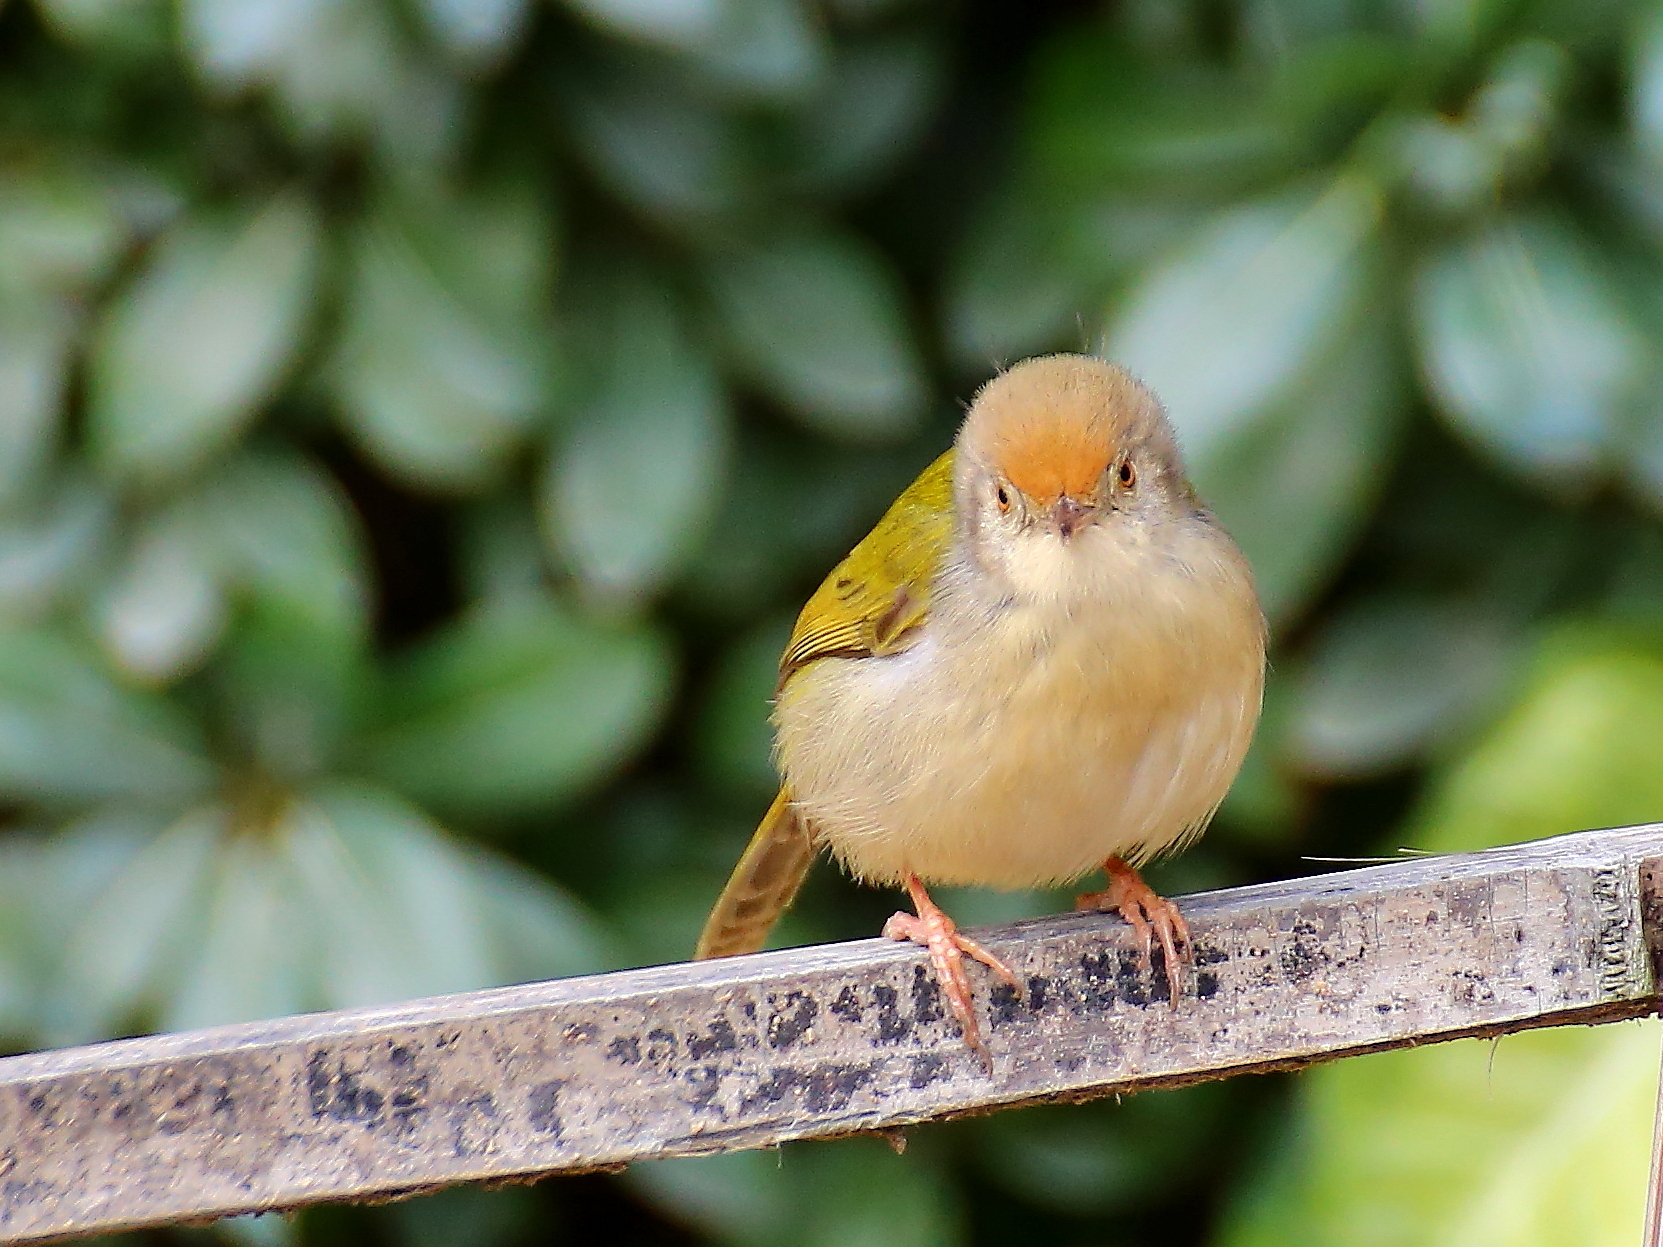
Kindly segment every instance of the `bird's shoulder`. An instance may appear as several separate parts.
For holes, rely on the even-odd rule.
[[[950,548],[954,524],[952,491],[954,451],[950,448],[925,469],[897,498],[869,534],[838,564],[807,602],[797,620],[780,663],[780,683],[807,664],[826,657],[860,657],[897,653],[911,644],[927,615],[936,574]]]

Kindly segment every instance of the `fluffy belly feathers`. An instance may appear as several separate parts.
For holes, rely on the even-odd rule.
[[[1065,882],[1082,876],[1113,855],[1142,862],[1201,833],[1239,768],[1257,717],[1262,688],[1262,647],[1243,647],[1239,617],[1209,628],[1177,601],[1162,604],[1166,617],[1129,629],[1125,612],[1012,609],[945,644],[946,625],[929,628],[911,649],[887,657],[821,660],[798,672],[783,690],[776,709],[778,756],[787,789],[814,832],[852,872],[873,882],[895,882],[910,872],[931,883],[1017,888]],[[1257,628],[1257,608],[1248,590],[1243,601]]]

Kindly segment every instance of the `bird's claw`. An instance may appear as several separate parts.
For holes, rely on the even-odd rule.
[[[914,915],[899,910],[887,920],[882,933],[885,938],[918,944],[926,950],[932,969],[967,1043],[989,1074],[993,1071],[991,1054],[982,1039],[963,959],[967,955],[989,968],[1021,996],[1021,983],[1004,962],[977,941],[961,933],[948,915],[933,903],[916,880],[908,879],[908,888],[918,912]]]
[[[1152,970],[1153,942],[1158,938],[1162,949],[1170,1006],[1176,1009],[1180,996],[1184,969],[1192,944],[1188,926],[1176,904],[1156,894],[1133,867],[1115,857],[1104,864],[1110,886],[1101,892],[1084,894],[1076,899],[1078,910],[1115,911],[1132,927],[1140,942],[1144,969]]]

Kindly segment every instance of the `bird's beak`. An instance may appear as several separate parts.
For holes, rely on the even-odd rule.
[[[1090,523],[1094,517],[1095,508],[1091,504],[1082,503],[1064,495],[1055,504],[1052,511],[1053,521],[1061,537],[1066,540],[1076,531]]]

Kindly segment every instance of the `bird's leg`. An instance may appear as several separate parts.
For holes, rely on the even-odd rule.
[[[985,965],[1020,994],[1020,984],[1013,972],[999,959],[976,941],[959,932],[952,919],[933,902],[916,875],[907,874],[905,883],[916,913],[897,912],[888,919],[882,933],[885,938],[916,943],[926,948],[932,969],[969,1046],[977,1055],[986,1069],[991,1073],[991,1056],[981,1039],[963,959],[966,954]]]
[[[1181,949],[1187,954],[1192,945],[1187,924],[1175,903],[1157,895],[1143,880],[1137,870],[1118,857],[1111,857],[1103,864],[1110,885],[1105,890],[1077,897],[1076,910],[1115,910],[1132,926],[1141,942],[1145,968],[1152,966],[1152,938],[1159,938],[1163,950],[1170,1005],[1176,1009],[1179,998],[1182,976]]]

